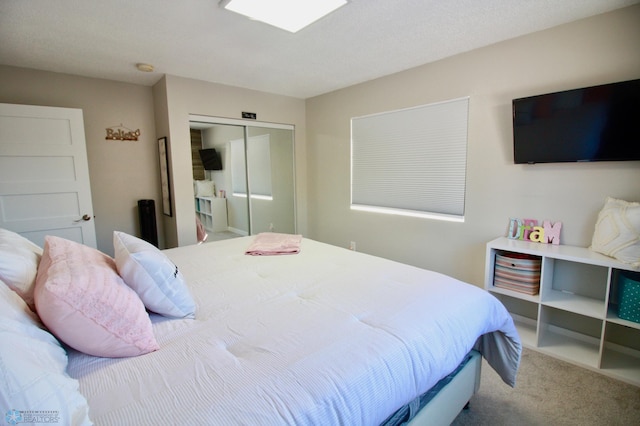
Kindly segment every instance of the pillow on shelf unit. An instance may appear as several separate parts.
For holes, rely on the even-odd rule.
[[[26,238],[15,232],[0,228],[0,279],[8,286],[24,299],[28,306],[35,311],[35,306],[33,297],[33,293],[38,266],[43,250],[38,246]]]
[[[629,264],[634,267],[640,267],[640,203],[636,202],[629,202],[611,197],[607,197],[604,207],[599,213],[595,228],[595,231],[592,239],[591,250],[598,252],[617,259],[621,262]]]
[[[60,237],[46,236],[45,245],[36,280],[35,299],[37,311],[42,321],[54,335],[73,348],[90,355],[105,357],[122,357],[137,356],[159,349],[148,314],[143,304],[135,292],[126,285],[118,274],[113,259],[93,248]]]
[[[215,182],[208,180],[195,180],[195,192],[197,197],[215,197]]]
[[[65,351],[57,340],[49,333],[41,328],[39,320],[22,299],[13,291],[0,281],[0,338],[2,342],[0,348],[0,407],[4,407],[3,415],[8,416],[12,415],[21,416],[23,421],[29,421],[19,412],[32,410],[38,408],[54,411],[60,424],[91,425],[88,415],[89,408],[86,399],[79,391],[78,381],[66,375],[67,359]]]
[[[114,231],[114,242],[115,260],[118,272],[126,284],[136,292],[148,310],[167,317],[180,318],[194,318],[196,306],[182,275],[177,266],[166,257],[158,248],[143,240],[120,231]]]

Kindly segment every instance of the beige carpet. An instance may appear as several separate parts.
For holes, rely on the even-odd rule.
[[[546,425],[606,426],[613,425],[635,426],[640,425],[640,388],[612,379],[600,374],[556,359],[525,348],[523,355],[517,381],[516,387],[512,388],[504,384],[494,371],[483,360],[481,385],[479,391],[470,401],[470,408],[461,412],[452,425],[456,426],[465,425]]]

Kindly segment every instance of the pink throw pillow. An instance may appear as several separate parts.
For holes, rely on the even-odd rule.
[[[54,236],[47,236],[36,279],[35,300],[38,315],[51,332],[68,345],[80,351],[91,355],[105,357],[125,357],[141,355],[159,349],[154,335],[149,317],[142,302],[134,291],[125,284],[117,273],[114,260],[98,250],[75,242]]]

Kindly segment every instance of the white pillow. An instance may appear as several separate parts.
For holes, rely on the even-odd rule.
[[[592,250],[615,258],[620,261],[635,267],[640,267],[640,203],[636,202],[630,202],[608,197],[603,208],[599,213],[591,246]]]
[[[195,318],[195,304],[183,278],[177,266],[166,257],[159,249],[145,241],[123,232],[114,231],[114,242],[115,260],[118,272],[123,279],[138,295],[148,310],[164,316],[178,318]]]
[[[215,197],[215,182],[208,180],[195,180],[195,188],[196,196],[201,197]]]
[[[32,326],[40,328],[44,328],[37,315],[30,309],[28,307],[24,301],[16,292],[11,290],[1,279],[0,281],[0,326],[4,320],[13,320],[24,323],[26,325]]]
[[[38,265],[43,251],[40,247],[17,233],[4,229],[0,228],[0,279],[13,290],[21,296],[32,310],[35,311],[34,297],[33,294]]]
[[[47,410],[52,420],[57,419],[56,424],[82,425],[91,425],[88,415],[89,408],[86,399],[78,390],[79,386],[77,381],[66,374],[67,359],[65,351],[51,334],[40,328],[37,318],[16,293],[0,281],[0,342],[0,383],[0,406],[5,410],[1,413],[6,416],[21,416],[24,423],[31,423],[28,416],[38,414],[37,410]],[[19,414],[20,410],[28,414]]]

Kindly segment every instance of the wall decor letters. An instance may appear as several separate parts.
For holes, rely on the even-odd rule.
[[[122,124],[119,126],[113,126],[106,129],[106,140],[137,141],[141,133],[139,129],[133,130],[127,128],[122,126]]]
[[[551,243],[556,245],[560,244],[560,233],[562,226],[561,222],[552,223],[547,220],[543,221],[542,226],[539,226],[538,221],[533,219],[521,219],[511,218],[510,220],[507,237],[510,239],[516,239],[542,243],[547,244]]]

